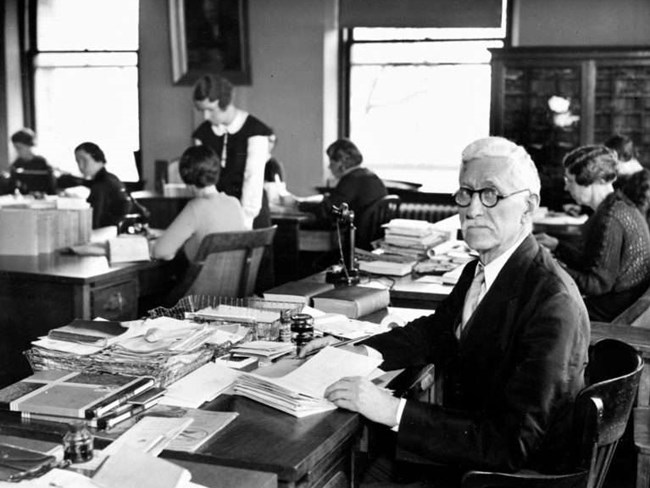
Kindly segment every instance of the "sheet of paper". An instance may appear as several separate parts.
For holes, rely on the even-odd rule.
[[[33,340],[32,345],[52,350],[68,353],[82,355],[87,355],[95,353],[103,349],[103,347],[65,341],[54,340],[44,336],[34,341]]]
[[[171,385],[168,389],[166,394],[162,398],[160,402],[162,404],[196,408],[206,401],[211,400],[230,387],[235,381],[240,373],[230,368],[210,362],[204,365]]]
[[[338,348],[326,347],[298,368],[284,377],[277,380],[282,386],[318,398],[323,398],[325,389],[334,382],[344,377],[351,376],[368,376],[383,360],[358,354]]]
[[[178,418],[145,416],[133,426],[102,451],[107,457],[117,453],[126,446],[156,456],[162,452],[167,445],[193,422],[193,419],[184,417]]]

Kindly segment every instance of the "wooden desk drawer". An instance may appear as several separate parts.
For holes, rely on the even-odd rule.
[[[137,318],[138,296],[138,286],[137,279],[113,284],[108,286],[95,288],[91,291],[90,304],[91,314],[92,318],[101,317],[110,320],[127,320]]]

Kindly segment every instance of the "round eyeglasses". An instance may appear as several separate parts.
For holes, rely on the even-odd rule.
[[[458,191],[453,196],[455,203],[460,207],[467,207],[471,204],[472,198],[475,193],[479,193],[479,199],[483,206],[487,208],[491,208],[496,206],[500,200],[507,198],[514,195],[525,191],[529,191],[529,189],[524,189],[505,195],[500,195],[496,189],[488,187],[486,188],[475,190],[465,187],[460,187]]]

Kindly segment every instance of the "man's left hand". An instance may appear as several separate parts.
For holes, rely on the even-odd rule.
[[[329,386],[325,392],[325,398],[332,402],[339,407],[360,413],[372,421],[392,427],[396,425],[397,412],[400,400],[392,396],[389,391],[378,387],[369,380],[362,377],[345,377]]]

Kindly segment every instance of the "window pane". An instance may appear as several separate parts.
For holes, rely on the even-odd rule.
[[[408,66],[352,66],[351,71],[350,138],[358,144],[364,155],[364,163],[384,178],[416,181],[424,184],[423,190],[449,193],[456,190],[461,151],[470,141],[489,135],[490,79],[490,65]]]
[[[355,44],[351,51],[351,65],[370,64],[401,64],[432,63],[436,64],[449,63],[480,63],[489,64],[491,56],[487,48],[502,47],[503,41],[453,41],[443,42],[389,43]]]
[[[132,152],[139,148],[138,77],[137,67],[52,67],[35,69],[35,96],[36,118],[40,150],[52,165],[66,171],[78,173],[73,151],[78,144],[85,141],[95,142],[104,150],[107,160],[107,169],[124,181],[134,181],[138,179]]]
[[[503,38],[505,35],[505,27],[499,28],[354,28],[353,32],[354,40],[357,41],[364,40],[368,41],[405,40],[422,40],[431,39],[436,40],[459,39],[474,39]]]
[[[110,50],[138,50],[138,18],[139,2],[135,0],[38,0],[37,14],[38,18],[37,45],[39,51]]]

